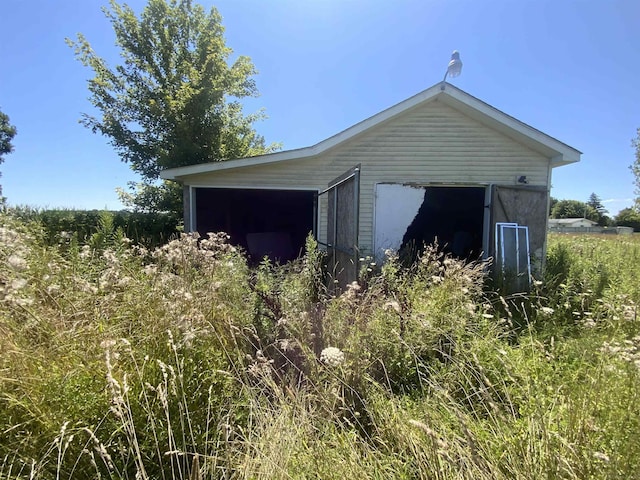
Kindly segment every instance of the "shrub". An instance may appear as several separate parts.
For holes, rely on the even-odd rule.
[[[51,209],[35,209],[27,207],[18,207],[10,209],[11,214],[25,221],[34,221],[41,224],[45,235],[45,241],[50,245],[54,245],[70,234],[75,235],[77,241],[84,244],[98,231],[105,218],[105,211],[93,210]],[[123,211],[108,212],[112,219],[113,231],[120,229],[124,235],[135,243],[142,244],[148,247],[154,247],[165,243],[180,230],[181,219],[172,213],[146,213]]]

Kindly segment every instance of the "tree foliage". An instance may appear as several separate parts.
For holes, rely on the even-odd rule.
[[[634,228],[635,231],[640,231],[640,214],[635,209],[631,208],[625,208],[618,213],[614,219],[617,226],[625,226]]]
[[[604,226],[608,225],[611,220],[607,215],[608,211],[604,206],[599,196],[595,193],[591,193],[588,200],[587,199],[586,205],[591,207],[598,213],[598,217],[597,221],[599,226]]]
[[[603,214],[608,213],[608,211],[602,204],[602,202],[599,196],[595,193],[591,193],[586,203],[587,205],[592,207],[599,213]]]
[[[4,162],[4,155],[11,153],[13,149],[12,141],[16,134],[17,130],[15,126],[11,125],[9,116],[0,110],[0,163]]]
[[[11,124],[8,115],[1,111],[0,112],[0,164],[4,162],[4,156],[11,153],[13,150],[13,144],[11,143],[17,132],[16,127]],[[3,203],[2,191],[2,187],[0,184],[0,204]]]
[[[551,218],[561,219],[562,218],[586,218],[595,221],[599,221],[599,213],[591,206],[586,204],[586,203],[575,200],[559,200],[554,206],[551,213]]]
[[[245,116],[240,99],[258,95],[253,76],[257,73],[249,57],[240,56],[230,63],[231,49],[226,45],[221,17],[214,7],[207,14],[203,7],[188,0],[150,0],[139,17],[130,7],[111,0],[104,13],[113,26],[122,62],[113,68],[93,50],[88,40],[80,33],[75,41],[67,39],[68,44],[73,47],[77,58],[96,75],[89,81],[90,100],[102,116],[84,114],[81,121],[85,126],[108,137],[123,161],[129,163],[133,170],[141,175],[145,184],[154,186],[157,194],[166,195],[170,187],[154,185],[163,169],[263,154],[275,148],[266,146],[264,140],[253,128],[254,122],[264,117],[262,112]],[[135,188],[132,199],[142,205],[149,198],[137,199]]]

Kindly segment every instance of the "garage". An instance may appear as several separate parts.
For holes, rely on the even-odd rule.
[[[363,258],[383,258],[385,249],[401,250],[411,244],[422,245],[436,240],[445,251],[460,258],[496,258],[495,266],[508,268],[509,244],[500,234],[521,227],[527,230],[526,259],[539,272],[545,257],[547,218],[552,170],[580,161],[581,152],[447,83],[439,83],[312,146],[244,158],[181,167],[162,171],[162,178],[183,184],[185,229],[190,232],[227,231],[232,242],[246,249],[255,261],[265,255],[283,262],[296,257],[302,250],[306,235],[313,230],[319,244],[328,251],[330,275],[342,286],[356,279]]]

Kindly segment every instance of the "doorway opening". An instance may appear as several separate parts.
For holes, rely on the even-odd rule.
[[[424,188],[424,196],[415,216],[408,226],[402,238],[401,251],[405,251],[412,256],[422,251],[424,247],[437,241],[439,248],[455,257],[462,259],[477,259],[483,254],[485,202],[485,187],[449,186],[430,186]]]
[[[246,189],[219,188],[195,188],[195,207],[196,229],[202,236],[209,232],[226,232],[230,237],[230,242],[245,249],[253,262],[259,262],[266,256],[272,260],[283,263],[297,258],[303,251],[307,235],[314,230],[314,208],[316,191],[298,190]]]

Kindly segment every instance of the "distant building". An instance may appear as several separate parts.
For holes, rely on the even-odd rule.
[[[583,218],[565,218],[561,219],[549,219],[548,224],[550,231],[555,231],[566,232],[574,230],[582,232],[589,231],[584,229],[588,229],[597,227],[597,222],[589,219]]]
[[[597,233],[608,234],[629,235],[633,234],[633,228],[629,227],[606,227],[598,226],[597,222],[584,218],[567,218],[563,219],[548,219],[548,228],[549,232],[562,233]]]

